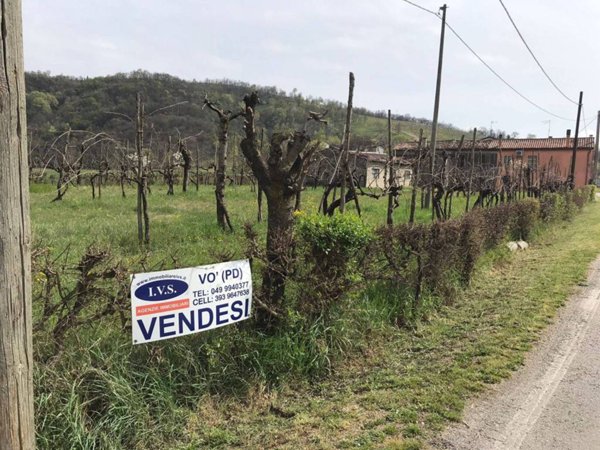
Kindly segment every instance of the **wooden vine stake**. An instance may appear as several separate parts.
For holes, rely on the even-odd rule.
[[[345,126],[342,149],[343,154],[342,161],[342,172],[340,192],[340,196],[341,200],[339,208],[340,213],[343,213],[345,209],[346,197],[346,182],[348,177],[352,175],[349,174],[349,166],[348,162],[349,158],[350,136],[353,104],[353,95],[355,80],[354,75],[351,71],[349,74],[349,91]]]

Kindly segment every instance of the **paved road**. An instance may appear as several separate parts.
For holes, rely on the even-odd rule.
[[[501,450],[509,449],[538,450],[587,450],[600,449],[600,258],[593,263],[587,285],[574,296],[560,312],[557,321],[549,327],[541,342],[529,356],[523,368],[510,379],[500,384],[490,393],[484,394],[467,406],[463,423],[449,428],[435,444],[434,448],[445,449]]]

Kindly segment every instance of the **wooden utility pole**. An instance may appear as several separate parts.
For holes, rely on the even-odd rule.
[[[570,187],[572,190],[575,186],[576,157],[578,146],[578,139],[580,120],[581,113],[582,107],[583,91],[580,91],[577,115],[574,140],[572,158],[571,162],[570,179]]]
[[[443,53],[445,32],[447,4],[445,4],[440,8],[442,11],[442,20],[440,40],[436,87],[432,127],[431,144],[431,160],[430,164],[431,178],[430,195],[433,195],[435,176],[435,160],[436,154],[437,132],[441,83],[443,60]],[[435,216],[435,207],[432,201],[432,221]]]
[[[22,38],[21,0],[2,1],[0,17],[2,27],[0,53],[0,154],[0,450],[34,450],[35,442],[32,372],[33,368],[31,295],[31,246],[29,208],[29,192],[26,113],[25,106],[25,89]]]
[[[339,207],[340,213],[344,213],[346,200],[345,198],[346,194],[346,180],[349,175],[349,156],[350,134],[351,121],[352,117],[353,99],[353,93],[355,81],[354,75],[351,71],[349,74],[349,89],[347,109],[342,152],[343,152],[342,165],[342,175],[340,191],[340,205]]]
[[[595,146],[593,162],[592,175],[592,183],[594,184],[596,183],[597,173],[598,160],[599,142],[598,143],[600,136],[600,111],[598,111],[597,120]]]
[[[387,221],[387,225],[393,225],[393,200],[395,184],[395,172],[393,164],[393,155],[391,135],[391,110],[388,109],[388,163],[389,167],[388,184],[387,188],[389,192],[388,193]]]

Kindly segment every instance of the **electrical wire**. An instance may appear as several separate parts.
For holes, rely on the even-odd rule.
[[[434,15],[434,16],[439,17],[438,14],[433,11],[419,5],[408,0],[402,0],[405,2],[417,8]]]
[[[588,126],[597,119],[594,117],[588,121],[586,123],[585,114],[585,109],[582,105],[582,114],[583,122],[582,120],[583,126],[583,130],[586,135],[589,135]]]
[[[504,84],[516,94],[531,105],[547,114],[559,119],[571,122],[573,122],[573,119],[563,117],[553,113],[550,111],[542,107],[527,97],[515,88],[488,64],[483,58],[478,55],[472,47],[467,44],[467,43],[450,24],[446,20],[446,25],[448,28],[471,53],[489,70]],[[430,10],[408,0],[402,0],[402,1],[428,13],[432,14],[441,20],[440,15],[431,10]]]
[[[504,3],[503,0],[499,0],[500,3],[519,37],[534,60],[542,72],[555,89],[567,100],[572,103],[578,105],[578,102],[573,100],[566,95],[557,85],[550,76],[544,68],[529,46],[521,32],[517,26],[510,13]]]

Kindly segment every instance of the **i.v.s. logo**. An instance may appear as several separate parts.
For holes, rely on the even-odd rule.
[[[182,280],[176,279],[163,279],[144,284],[135,290],[135,296],[141,300],[150,301],[159,301],[171,299],[179,296],[185,293],[188,288],[188,284]]]

